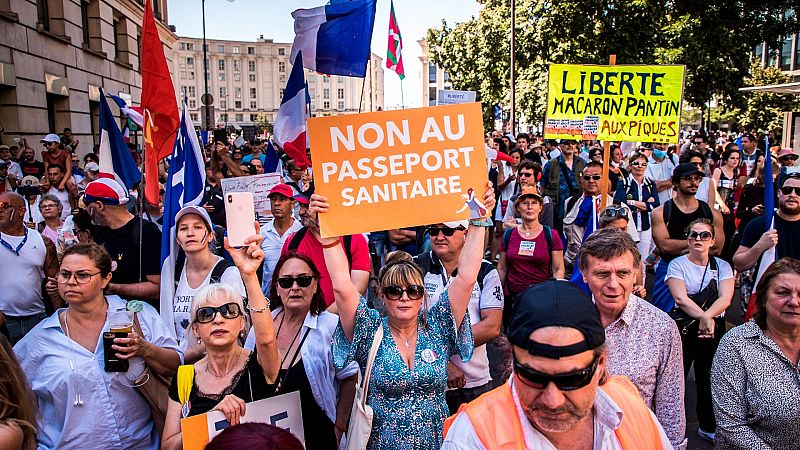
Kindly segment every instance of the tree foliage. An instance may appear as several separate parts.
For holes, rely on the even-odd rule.
[[[778,49],[783,36],[796,32],[800,27],[797,16],[783,11],[800,11],[800,0],[516,0],[516,20],[513,28],[516,36],[515,52],[517,111],[534,120],[542,120],[546,98],[547,69],[550,62],[565,63],[608,64],[609,55],[616,54],[618,64],[684,64],[688,68],[684,98],[694,106],[702,106],[713,97],[721,102],[741,106],[743,98],[738,91],[749,71],[751,52],[759,42],[767,42],[769,48]],[[427,39],[431,60],[448,72],[455,88],[477,91],[489,114],[490,106],[499,103],[508,104],[510,95],[510,0],[478,0],[483,6],[476,18],[452,26],[443,21],[442,26],[428,31]]]
[[[797,111],[800,105],[796,95],[758,92],[745,92],[746,106],[739,116],[739,122],[746,128],[767,131],[781,129],[783,124],[783,112],[790,111]],[[786,75],[776,68],[772,67],[763,67],[759,64],[753,64],[749,78],[745,79],[747,86],[763,86],[787,83],[792,81],[790,76]]]

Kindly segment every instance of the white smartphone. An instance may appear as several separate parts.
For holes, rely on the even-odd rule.
[[[252,192],[230,192],[225,195],[225,207],[227,226],[227,233],[229,245],[233,247],[242,247],[246,238],[255,234],[254,222],[256,219],[254,207],[254,198]]]

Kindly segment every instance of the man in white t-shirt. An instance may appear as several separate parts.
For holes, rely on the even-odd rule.
[[[498,272],[489,261],[483,260],[468,306],[475,348],[473,355],[469,362],[465,363],[457,356],[451,358],[448,367],[448,387],[446,398],[451,414],[454,414],[462,403],[468,403],[491,389],[491,378],[489,370],[489,362],[485,344],[499,336],[502,321],[503,295]],[[463,248],[468,220],[436,224],[429,227],[431,251],[417,256],[414,260],[422,269],[425,274],[424,285],[430,299],[429,308],[437,302],[457,272],[458,259]]]

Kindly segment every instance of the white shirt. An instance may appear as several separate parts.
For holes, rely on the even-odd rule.
[[[187,280],[187,272],[185,266],[177,285],[173,302],[172,321],[175,329],[177,340],[181,345],[181,349],[185,349],[187,343],[185,338],[186,330],[191,321],[190,312],[193,301],[197,292],[202,288],[210,284],[210,279],[213,269],[209,271],[204,280],[195,288],[190,287]],[[232,287],[239,292],[242,297],[246,297],[246,291],[242,281],[240,273],[237,268],[232,266],[227,268],[220,279],[220,284],[225,284]],[[223,259],[217,256],[217,262]]]
[[[709,197],[710,183],[713,178],[706,176],[702,180],[698,187],[697,192],[695,196],[697,199],[708,203]],[[708,205],[713,208],[715,205]]]
[[[623,420],[623,412],[602,389],[597,389],[594,404],[594,435],[593,450],[623,450],[615,432]],[[485,446],[480,441],[468,416],[465,412],[459,412],[445,437],[441,450],[486,450]],[[514,374],[509,380],[516,409],[516,417],[509,417],[509,420],[519,420],[522,428],[526,450],[557,450],[555,446],[542,434],[532,426],[521,407],[519,399],[514,386]],[[662,447],[666,449],[672,449],[671,444],[651,410],[649,412],[659,431]]]
[[[665,278],[665,282],[671,278],[680,279],[684,281],[688,295],[693,295],[699,292],[707,286],[712,279],[716,279],[718,283],[724,280],[733,279],[733,273],[729,263],[719,258],[715,258],[718,268],[715,272],[709,264],[708,271],[704,274],[706,267],[694,264],[690,261],[685,254],[670,261]]]
[[[28,316],[45,312],[41,288],[44,275],[43,268],[47,251],[43,238],[39,232],[33,229],[27,229],[27,240],[22,236],[11,236],[0,232],[0,238],[13,249],[19,248],[19,256],[0,243],[0,287],[0,311],[10,316]],[[25,240],[24,245],[20,246]]]
[[[676,165],[673,161],[674,155],[666,155],[664,159],[660,162],[654,159],[652,156],[648,158],[648,165],[645,174],[646,177],[658,182],[662,181],[671,180],[672,174]],[[662,204],[672,198],[672,189],[666,189],[658,192],[660,203]]]
[[[135,449],[159,450],[159,436],[149,413],[149,404],[135,388],[129,387],[144,369],[144,361],[137,357],[130,360],[130,370],[125,373],[104,372],[104,352],[101,333],[94,352],[88,350],[68,337],[62,329],[58,315],[61,310],[41,322],[14,347],[14,351],[37,399],[40,414],[37,421],[39,449],[89,448],[96,450]],[[152,306],[143,303],[143,310],[137,314],[145,339],[159,347],[174,350],[180,355],[178,347]],[[109,295],[107,299],[109,311],[124,310],[126,302],[117,296]],[[83,405],[75,406],[76,395],[80,395]],[[107,319],[102,331],[110,330]]]
[[[17,162],[10,160],[5,161],[8,165],[8,173],[14,176],[18,181],[22,180],[23,176],[23,172],[22,172],[21,167]]]
[[[302,228],[302,225],[297,219],[293,218],[293,223],[281,237],[278,233],[274,226],[274,219],[267,222],[261,226],[260,233],[264,238],[260,247],[264,253],[264,265],[262,283],[262,291],[268,296],[274,270],[280,257],[283,246],[288,237]]]

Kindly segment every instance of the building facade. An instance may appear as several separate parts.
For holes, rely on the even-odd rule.
[[[141,25],[143,21],[143,0],[0,0],[0,121],[3,131],[3,144],[13,145],[16,138],[26,138],[29,145],[39,150],[38,141],[47,133],[60,133],[69,127],[80,142],[76,150],[80,154],[89,153],[98,142],[99,89],[120,96],[130,103],[138,105],[141,97],[140,52]],[[167,60],[171,59],[172,48],[177,38],[168,26],[167,0],[152,0],[154,13]]]
[[[238,128],[274,122],[292,66],[290,59],[291,43],[279,43],[261,36],[256,41],[238,41],[207,39],[208,77],[208,92],[213,98],[214,125]],[[327,76],[306,70],[305,76],[308,83],[312,116],[322,116],[344,114],[378,110],[383,108],[383,82],[382,59],[373,53],[367,77],[363,79],[343,76]],[[198,126],[202,123],[201,98],[205,91],[203,63],[203,38],[179,37],[176,47],[173,62],[174,82],[179,99],[185,93],[191,118]]]
[[[439,67],[434,62],[430,61],[427,42],[423,39],[418,41],[422,51],[420,58],[422,65],[422,105],[427,106],[435,106],[437,103],[438,90],[448,90],[452,89],[452,84],[448,73]]]

